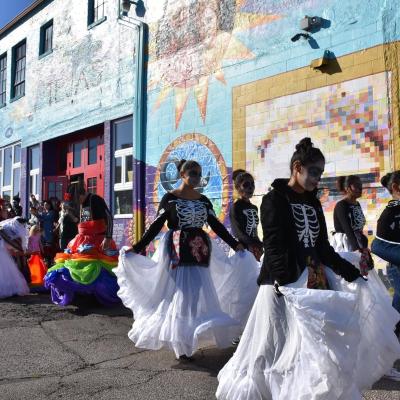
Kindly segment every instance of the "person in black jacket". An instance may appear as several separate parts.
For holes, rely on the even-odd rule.
[[[381,184],[389,191],[392,196],[392,201],[391,199],[378,219],[376,237],[372,243],[372,252],[384,260],[390,263],[400,267],[400,185],[400,170],[386,174],[381,180]],[[400,296],[399,298],[399,312],[400,310]]]
[[[254,193],[255,188],[254,179],[252,175],[244,170],[238,169],[233,172],[232,177],[234,185],[239,197],[233,204],[230,210],[230,219],[232,230],[234,235],[255,257],[259,262],[263,252],[263,245],[258,236],[257,230],[259,222],[258,209],[250,200]]]
[[[263,230],[264,260],[258,280],[260,288],[236,352],[218,375],[219,384],[216,395],[219,400],[244,399],[275,400],[321,399],[329,400],[362,398],[362,392],[390,369],[394,360],[400,355],[400,345],[392,330],[382,322],[389,321],[394,325],[398,321],[389,303],[380,302],[357,268],[337,254],[329,243],[323,210],[317,196],[317,188],[325,166],[325,159],[321,151],[313,146],[310,138],[303,138],[297,146],[290,163],[290,179],[276,179],[272,185],[272,190],[263,197],[261,208],[261,222]]]
[[[362,255],[359,265],[362,274],[366,276],[370,270],[374,267],[374,264],[368,248],[368,238],[364,235],[363,230],[366,223],[366,219],[360,204],[357,199],[361,197],[363,188],[362,182],[359,176],[353,175],[348,176],[342,176],[337,179],[337,188],[345,197],[335,205],[334,212],[334,225],[335,231],[333,236],[332,245],[337,252],[358,252]]]
[[[313,147],[308,140],[300,143],[291,160],[291,179],[277,179],[272,183],[273,190],[264,196],[261,207],[261,220],[264,237],[264,261],[258,281],[259,285],[276,283],[278,286],[296,282],[309,263],[327,265],[346,280],[351,282],[361,276],[356,268],[350,263],[340,257],[329,244],[325,219],[321,205],[317,197],[317,189],[319,181],[324,170],[325,160],[320,150]]]
[[[389,191],[392,196],[392,201],[391,199],[377,221],[377,232],[371,248],[372,252],[384,260],[388,262],[387,271],[387,275],[394,290],[392,306],[400,313],[400,170],[386,174],[381,180],[382,185]],[[400,323],[396,328],[396,332],[399,337],[400,334]]]

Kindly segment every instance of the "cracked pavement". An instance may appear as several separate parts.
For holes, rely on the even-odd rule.
[[[217,373],[232,355],[233,349],[220,350],[213,347],[204,348],[195,355],[195,361],[189,363],[175,360],[174,354],[169,350],[151,351],[135,348],[132,342],[128,339],[127,334],[132,322],[131,313],[122,306],[111,309],[105,309],[93,304],[82,307],[72,306],[62,308],[51,304],[48,294],[35,294],[23,297],[16,297],[0,301],[0,400],[44,399],[48,400],[63,399],[84,400],[88,399],[105,400],[176,400],[202,400],[215,399],[214,395],[217,385]],[[400,400],[400,383],[383,379],[363,396],[368,400]]]

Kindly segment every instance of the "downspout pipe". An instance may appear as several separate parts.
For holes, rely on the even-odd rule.
[[[138,30],[136,37],[135,89],[134,111],[133,115],[134,121],[134,139],[135,177],[134,200],[135,208],[134,213],[135,235],[135,241],[137,241],[142,237],[145,227],[145,207],[146,167],[146,126],[147,104],[147,72],[146,51],[148,40],[148,26],[144,23],[139,21]]]

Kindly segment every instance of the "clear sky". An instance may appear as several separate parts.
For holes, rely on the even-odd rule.
[[[34,0],[0,0],[0,29],[3,27],[22,11],[34,2]]]

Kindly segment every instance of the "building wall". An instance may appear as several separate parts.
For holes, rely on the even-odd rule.
[[[203,192],[212,198],[219,217],[228,225],[227,212],[232,195],[231,168],[245,167],[255,175],[257,183],[256,204],[276,177],[289,176],[288,163],[296,142],[303,136],[310,136],[316,145],[323,149],[327,158],[323,201],[327,212],[328,226],[332,226],[331,210],[339,195],[333,191],[334,175],[360,173],[367,186],[366,195],[362,202],[368,219],[368,230],[373,234],[377,215],[389,196],[377,186],[379,175],[395,167],[400,168],[398,116],[398,43],[400,32],[396,20],[400,13],[394,0],[384,2],[377,0],[344,2],[337,0],[178,0],[147,0],[146,17],[150,29],[147,140],[147,199],[146,220],[147,226],[154,217],[158,203],[167,188],[179,185],[174,160],[181,158],[194,158],[201,162],[205,177]],[[295,34],[301,32],[299,22],[306,15],[324,17],[322,28],[311,34],[311,40],[290,41]],[[310,69],[310,63],[324,55],[326,50],[331,62],[321,70]]]
[[[75,0],[66,1],[54,0],[49,4],[0,40],[0,54],[8,51],[7,106],[0,109],[0,147],[22,139],[22,145],[26,146],[120,117],[131,114],[133,110],[134,82],[134,57],[135,35],[132,29],[118,23],[118,1],[105,1],[106,21],[88,30],[88,10],[87,1]],[[11,79],[11,48],[25,38],[27,39],[26,78],[26,95],[14,102],[9,102]],[[39,37],[40,27],[53,18],[53,52],[39,60]]]

